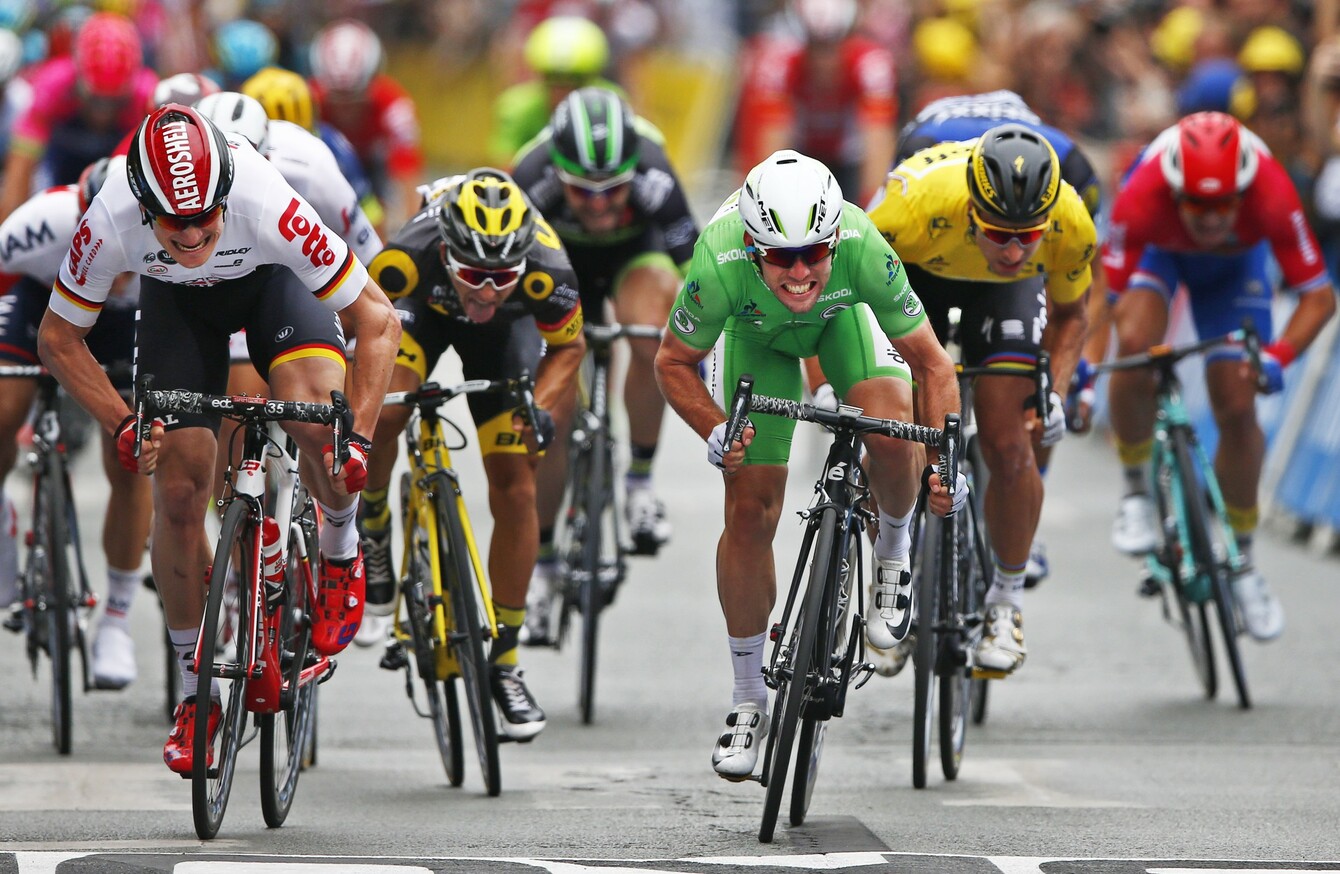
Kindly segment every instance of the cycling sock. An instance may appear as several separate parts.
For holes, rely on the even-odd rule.
[[[494,609],[497,622],[498,636],[493,642],[489,656],[489,663],[508,667],[518,665],[517,649],[519,630],[524,624],[526,612],[525,608],[509,608],[495,602]]]
[[[1229,504],[1225,506],[1228,523],[1239,540],[1243,537],[1250,539],[1259,522],[1259,508],[1255,506],[1244,508]]]
[[[895,561],[905,565],[910,561],[910,522],[912,511],[901,517],[893,517],[881,509],[879,513],[879,530],[874,546],[874,552],[877,559],[887,561]]]
[[[389,487],[378,490],[364,489],[361,495],[361,505],[359,513],[359,525],[364,532],[378,534],[385,532],[391,524],[391,516],[388,500]]]
[[[331,508],[320,502],[316,502],[322,513],[323,517],[319,538],[320,553],[330,560],[344,560],[352,558],[357,554],[359,543],[358,526],[354,524],[360,502],[356,500],[347,507],[337,510]]]
[[[629,489],[634,487],[633,480],[641,480],[640,487],[649,487],[654,458],[657,451],[657,443],[650,446],[641,446],[629,441],[630,460],[626,478]]]
[[[198,675],[189,669],[193,662],[199,630],[197,626],[185,629],[168,629],[169,638],[176,654],[181,677],[183,697],[189,697],[196,694],[198,687]]]
[[[732,708],[744,703],[755,703],[761,711],[766,711],[768,698],[762,670],[766,632],[748,637],[740,637],[728,636],[734,675],[734,683],[732,697]]]
[[[1123,467],[1123,477],[1125,484],[1125,495],[1149,495],[1146,465]]]
[[[141,586],[141,576],[138,568],[131,570],[118,569],[108,566],[109,583],[107,600],[102,623],[116,625],[129,631],[129,622],[128,613]]]
[[[985,599],[986,604],[1005,602],[1021,612],[1025,581],[1027,562],[1017,565],[1010,565],[1003,562],[997,555],[994,560],[994,577]]]

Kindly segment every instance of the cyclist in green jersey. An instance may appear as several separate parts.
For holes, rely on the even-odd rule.
[[[718,590],[727,627],[735,679],[731,712],[713,755],[714,770],[725,779],[744,780],[752,774],[767,725],[767,694],[761,671],[765,636],[777,592],[772,544],[782,507],[793,421],[761,415],[732,446],[724,446],[726,414],[699,378],[698,365],[717,347],[713,388],[720,399],[744,372],[753,375],[757,393],[800,400],[802,387],[801,358],[817,355],[840,397],[875,417],[913,419],[912,373],[917,374],[918,408],[926,424],[942,424],[946,414],[960,410],[953,362],[938,342],[898,257],[859,208],[845,203],[831,172],[820,161],[783,149],[753,169],[699,237],[686,280],[679,293],[656,362],[657,379],[671,407],[708,443],[709,460],[725,472],[725,528],[717,550]],[[908,525],[926,456],[920,446],[884,437],[865,437],[869,483],[880,508],[873,593],[867,608],[866,623],[883,622],[898,640],[906,635],[913,614]],[[932,508],[943,515],[951,511],[951,498],[932,473]],[[967,488],[955,488],[953,503],[961,504]]]

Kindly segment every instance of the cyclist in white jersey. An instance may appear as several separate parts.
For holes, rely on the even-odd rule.
[[[318,596],[312,612],[314,647],[325,655],[338,652],[352,640],[363,612],[363,571],[354,519],[371,443],[359,435],[373,432],[398,346],[401,327],[390,303],[342,239],[326,229],[309,204],[244,139],[230,139],[194,109],[170,103],[148,115],[130,142],[126,174],[109,178],[75,230],[38,335],[40,356],[74,398],[116,439],[122,465],[153,477],[154,515],[151,560],[172,642],[181,660],[184,698],[163,754],[172,771],[189,774],[194,762],[193,736],[197,710],[196,675],[184,667],[193,655],[201,615],[208,551],[204,522],[216,449],[217,416],[178,414],[156,421],[138,459],[133,456],[135,419],[87,350],[84,339],[103,311],[114,277],[128,270],[142,275],[136,372],[154,375],[156,388],[223,393],[226,389],[229,334],[246,327],[251,356],[277,398],[324,403],[347,382],[342,329],[360,340],[360,354],[348,379],[355,419],[348,463],[332,478],[328,427],[295,423],[285,426],[301,448],[304,480],[322,510]],[[211,739],[221,710],[213,688],[207,717]]]
[[[0,365],[37,365],[37,330],[47,304],[47,298],[80,217],[108,174],[125,174],[124,158],[102,159],[86,168],[79,183],[46,189],[25,202],[0,225]],[[104,610],[93,639],[93,682],[100,689],[121,689],[133,682],[137,675],[133,641],[129,631],[129,612],[140,586],[140,569],[149,527],[151,496],[148,481],[123,470],[116,462],[115,446],[105,434],[101,449],[110,491],[102,535],[108,570],[108,587]],[[138,279],[127,273],[108,299],[107,316],[89,338],[89,345],[100,364],[129,366],[133,361],[134,317],[138,296]],[[27,418],[37,389],[37,379],[6,379],[0,392],[0,485],[13,468],[17,455],[17,435]],[[8,606],[17,597],[17,521],[13,502],[0,490],[0,607]],[[129,373],[115,384],[122,390],[130,388]]]

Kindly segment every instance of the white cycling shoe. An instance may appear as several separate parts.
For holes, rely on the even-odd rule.
[[[1158,546],[1158,522],[1152,497],[1146,494],[1131,494],[1122,498],[1112,530],[1112,544],[1118,551],[1131,555],[1141,555],[1151,552]]]
[[[865,624],[867,639],[872,646],[882,650],[890,650],[908,634],[913,613],[913,589],[910,573],[905,563],[901,564],[879,559],[876,563],[876,572],[867,594]]]
[[[1280,602],[1271,592],[1265,580],[1257,570],[1250,568],[1235,576],[1230,582],[1245,629],[1249,635],[1258,641],[1266,642],[1278,638],[1282,633],[1286,624],[1284,611]]]
[[[723,778],[735,782],[743,781],[751,777],[755,769],[762,744],[768,730],[767,714],[755,703],[746,702],[735,706],[726,719],[726,729],[718,738],[712,758],[713,769]]]

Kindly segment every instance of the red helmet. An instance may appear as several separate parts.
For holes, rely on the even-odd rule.
[[[312,76],[324,87],[335,92],[356,93],[365,90],[382,63],[382,47],[379,39],[369,26],[357,20],[345,19],[328,25],[315,35],[310,51]]]
[[[1201,198],[1221,198],[1240,193],[1250,186],[1257,172],[1262,143],[1231,116],[1220,112],[1199,112],[1186,117],[1159,137],[1160,165],[1167,183],[1175,193]]]
[[[95,13],[80,28],[76,36],[73,55],[79,84],[84,94],[96,97],[116,98],[127,96],[131,91],[135,75],[142,68],[142,51],[140,39],[133,24],[125,17],[112,13]]]
[[[138,202],[151,215],[189,217],[207,213],[226,200],[233,181],[234,165],[232,151],[223,133],[196,110],[179,104],[167,104],[149,114],[136,131],[130,143],[127,158],[127,170],[130,186]]]

